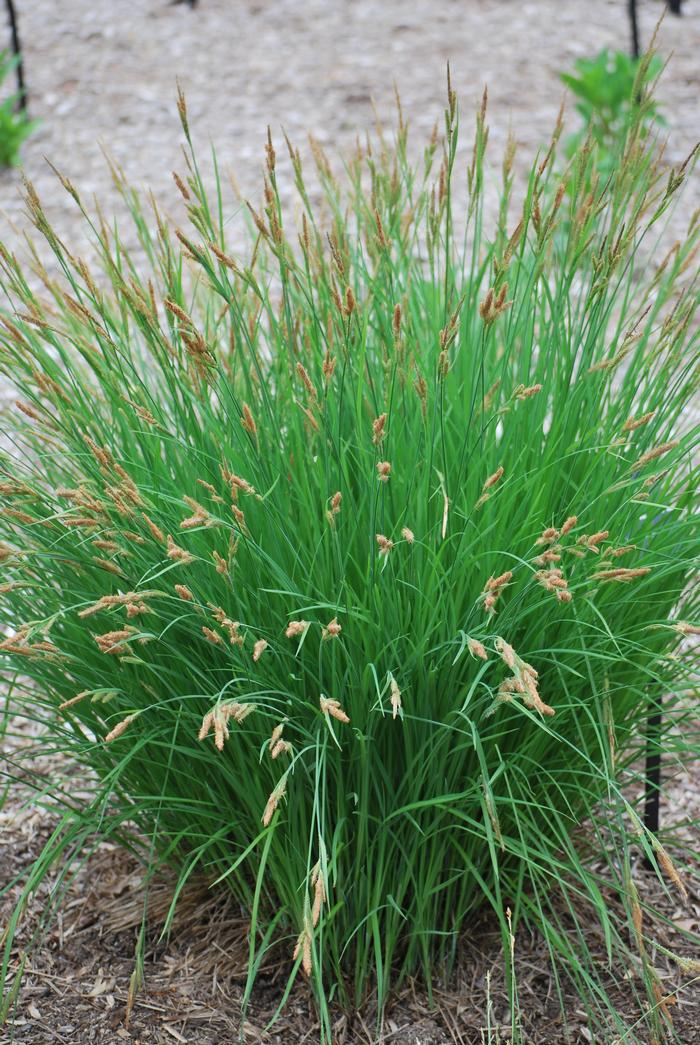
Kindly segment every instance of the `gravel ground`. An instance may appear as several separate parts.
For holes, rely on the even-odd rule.
[[[489,83],[491,142],[498,158],[512,128],[525,166],[550,133],[563,92],[557,73],[604,47],[625,47],[629,36],[625,0],[281,0],[201,0],[196,9],[157,0],[17,0],[32,115],[42,124],[23,149],[24,166],[60,233],[80,242],[74,210],[44,161],[48,156],[88,195],[96,192],[108,213],[120,210],[100,145],[108,149],[136,184],[150,187],[169,209],[181,205],[169,173],[180,167],[180,134],[174,101],[176,76],[186,90],[191,123],[204,149],[213,140],[223,167],[233,168],[244,193],[257,193],[267,123],[301,144],[310,130],[333,156],[374,123],[373,100],[382,119],[392,113],[394,80],[418,143],[428,136],[443,107],[445,62],[449,59],[466,116]],[[191,929],[154,953],[130,1030],[124,1026],[124,1007],[133,964],[134,928],[116,931],[97,909],[136,889],[133,868],[112,851],[103,849],[75,880],[65,914],[32,960],[13,1035],[19,1045],[133,1041],[222,1045],[237,1038],[232,1020],[241,990],[235,979],[224,986],[215,970],[206,985],[191,974],[197,945]],[[410,989],[392,1014],[387,1040],[417,1044],[481,1041],[487,970],[499,968],[500,956],[483,935],[461,973],[457,993],[445,995],[442,1015],[427,1015],[425,999]],[[700,0],[684,0],[684,18],[667,17],[660,31],[660,52],[673,55],[659,92],[668,124],[668,162],[682,161],[694,145],[700,129]],[[49,816],[23,811],[10,801],[1,809],[0,885],[36,857],[52,828]],[[564,1031],[548,1003],[538,941],[521,940],[522,972],[534,1031],[529,1041],[560,1043]],[[0,240],[18,250],[28,224],[20,199],[20,174],[0,173]],[[292,1020],[278,1036],[264,1037],[264,1014],[252,1014],[246,1041],[312,1042],[313,1022],[303,995],[292,1005]],[[686,992],[678,1005],[684,1045],[700,1042],[698,1012]],[[698,781],[680,780],[670,805],[698,812]],[[647,42],[663,6],[659,0],[639,0],[642,38]],[[696,174],[671,232],[681,231],[692,208],[700,204],[700,178]],[[668,908],[668,919],[698,929],[700,897],[694,896],[689,909]],[[592,1041],[573,1004],[572,1041]],[[338,1030],[338,1042],[367,1041],[363,1031]],[[505,1012],[494,987],[498,1012]],[[39,910],[47,896],[35,898]]]
[[[557,76],[578,57],[628,45],[629,29],[624,0],[316,0],[201,0],[195,9],[163,0],[17,0],[32,115],[42,120],[40,129],[24,146],[24,167],[60,228],[70,231],[75,219],[65,194],[44,162],[48,156],[88,195],[95,191],[114,210],[114,195],[99,145],[107,147],[135,183],[150,186],[165,203],[178,201],[169,173],[180,165],[180,134],[174,102],[176,76],[186,90],[191,122],[204,149],[213,140],[223,166],[233,166],[244,192],[258,191],[266,124],[285,129],[296,144],[310,131],[333,152],[347,147],[373,123],[373,99],[382,118],[391,115],[395,81],[417,140],[423,142],[442,113],[447,59],[468,121],[486,83],[489,87],[491,138],[499,160],[510,127],[520,143],[524,164],[550,134],[564,90]],[[683,19],[667,16],[658,37],[662,55],[674,54],[659,91],[668,121],[670,162],[686,158],[700,131],[700,0],[684,0]],[[0,220],[0,237],[11,246],[26,223],[18,195],[19,174],[11,172],[0,179],[0,206],[19,227],[14,231]],[[642,41],[648,42],[664,5],[658,0],[639,0]],[[691,207],[700,202],[700,178],[695,178]]]

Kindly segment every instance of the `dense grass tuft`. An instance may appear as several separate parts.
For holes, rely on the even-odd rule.
[[[268,140],[263,204],[260,210],[230,207],[220,185],[207,197],[180,97],[188,170],[178,179],[192,227],[174,230],[115,173],[141,244],[131,254],[109,222],[90,216],[74,186],[62,179],[93,233],[99,260],[91,271],[53,231],[30,185],[26,200],[44,242],[29,276],[3,251],[4,312],[0,367],[21,397],[2,422],[8,437],[0,458],[2,666],[14,710],[42,724],[45,748],[71,756],[88,797],[59,795],[67,816],[44,861],[69,858],[72,837],[117,837],[141,851],[152,869],[161,861],[232,890],[250,916],[250,988],[270,946],[282,945],[293,977],[303,968],[317,993],[324,1042],[331,1041],[330,1003],[358,1008],[374,990],[380,1006],[410,973],[432,978],[448,970],[473,911],[491,904],[510,964],[511,934],[524,920],[545,933],[556,989],[571,976],[594,1023],[625,1031],[591,960],[580,919],[599,919],[614,969],[635,968],[640,1010],[652,1026],[666,1020],[633,881],[633,857],[643,850],[673,890],[684,876],[640,823],[640,754],[647,717],[665,700],[660,745],[680,763],[699,750],[685,636],[698,628],[698,591],[687,589],[700,547],[692,516],[698,431],[686,419],[698,382],[696,222],[663,261],[653,245],[688,168],[664,171],[643,126],[643,98],[612,178],[599,181],[591,142],[564,168],[558,149],[560,124],[515,203],[510,149],[493,230],[484,229],[487,119],[481,109],[469,157],[457,152],[458,107],[450,90],[443,132],[412,165],[401,113],[395,138],[357,152],[338,179],[318,146],[314,152],[323,205],[313,206],[297,151],[289,150],[299,202],[297,222],[280,207],[274,146]],[[595,870],[579,854],[575,829],[587,821],[599,848]],[[250,258],[226,245],[236,220],[252,233]],[[625,898],[630,924],[610,918],[607,897]],[[512,983],[513,1039],[518,1037],[516,984]]]

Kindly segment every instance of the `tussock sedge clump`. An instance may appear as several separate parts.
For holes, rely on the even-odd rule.
[[[508,148],[493,229],[485,221],[487,125],[484,101],[466,161],[457,150],[458,109],[450,87],[444,123],[414,165],[400,108],[396,133],[359,147],[338,175],[318,144],[313,150],[322,206],[312,205],[299,153],[287,142],[298,206],[280,206],[277,152],[268,134],[262,205],[227,204],[220,178],[208,197],[180,96],[186,166],[175,176],[190,224],[171,228],[153,200],[143,203],[115,168],[115,181],[133,215],[138,251],[61,176],[93,236],[97,260],[89,266],[53,230],[31,185],[25,199],[43,244],[34,248],[29,273],[3,248],[0,368],[17,399],[4,414],[0,485],[0,664],[12,711],[40,723],[40,750],[73,759],[76,790],[51,794],[64,819],[26,885],[25,898],[54,864],[66,874],[88,839],[116,838],[180,877],[176,897],[193,875],[234,893],[249,921],[250,966],[245,1003],[271,950],[315,991],[323,1042],[331,1042],[332,1008],[383,1007],[407,976],[447,977],[472,919],[486,905],[501,928],[516,1041],[519,1016],[511,961],[520,927],[535,927],[546,939],[555,994],[572,980],[593,1023],[612,1035],[629,1031],[605,985],[623,976],[638,1003],[639,1027],[658,1035],[672,1026],[667,991],[654,964],[653,915],[640,909],[635,883],[644,855],[680,902],[692,869],[641,825],[646,722],[664,701],[662,724],[649,738],[678,764],[698,753],[691,640],[700,619],[692,572],[700,547],[693,519],[698,433],[687,413],[698,386],[698,216],[663,258],[652,247],[691,163],[669,172],[637,113],[613,175],[601,181],[590,141],[566,165],[559,154],[560,121],[514,203],[513,147]],[[598,922],[609,968],[601,971],[589,949],[591,923]],[[250,251],[239,253],[225,239],[237,217],[250,234]],[[34,780],[26,755],[8,769]],[[13,972],[11,933],[5,939],[4,972]],[[627,923],[609,912],[616,897],[629,913]],[[679,941],[679,961],[687,960],[690,933]]]

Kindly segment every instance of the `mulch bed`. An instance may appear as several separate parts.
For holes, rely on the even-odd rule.
[[[117,1042],[210,1045],[239,1041],[247,951],[246,920],[224,892],[213,896],[196,886],[183,896],[170,938],[160,942],[158,932],[170,899],[170,883],[161,880],[150,887],[143,984],[128,1001],[144,901],[142,870],[133,858],[117,846],[102,843],[78,868],[44,934],[32,944],[32,936],[48,907],[58,871],[41,884],[32,898],[13,945],[13,969],[28,949],[23,985],[3,1039],[18,1045],[76,1045]],[[353,1022],[339,1014],[335,1027],[337,1045],[403,1044],[412,1045],[477,1045],[486,1040],[487,1011],[494,1041],[509,1041],[510,1015],[502,968],[501,939],[492,919],[482,916],[461,941],[458,965],[448,982],[438,985],[430,1002],[421,983],[408,983],[394,1000],[378,1040],[371,997]],[[549,972],[545,942],[522,927],[517,931],[515,951],[524,1040],[530,1045],[588,1044],[613,1045],[614,1035],[604,1042],[589,1031],[586,1016],[574,991],[566,998],[566,1021],[562,1017]],[[269,1032],[264,1029],[276,1008],[289,971],[288,958],[284,954],[260,975],[242,1030],[244,1043],[267,1042],[277,1045],[315,1045],[319,1027],[305,983],[296,985],[282,1016]],[[54,819],[43,811],[9,809],[6,805],[0,852],[0,880],[7,881],[27,870],[49,837]],[[663,911],[668,924],[656,923],[655,936],[661,944],[687,953],[673,928],[700,930],[700,893],[692,891],[687,905],[676,901],[640,863],[634,871],[641,899]],[[654,960],[668,994],[677,993],[673,1013],[676,1041],[689,1045],[700,1041],[700,993],[658,951]],[[610,992],[618,998],[618,1011],[632,1023],[637,1015],[631,987],[641,988],[637,970],[632,969],[617,982],[610,978]],[[599,929],[591,922],[587,943],[605,967],[605,946]],[[0,911],[7,918],[20,885],[4,898]],[[648,1038],[636,1028],[624,1042],[648,1042]]]

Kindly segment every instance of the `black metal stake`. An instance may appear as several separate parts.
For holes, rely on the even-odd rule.
[[[658,832],[660,820],[661,751],[660,740],[662,712],[660,702],[657,709],[649,716],[647,722],[646,745],[645,798],[644,822],[646,829],[655,834]],[[651,868],[651,862],[647,860],[647,866]]]
[[[18,110],[22,111],[27,115],[27,94],[24,79],[24,74],[21,48],[18,30],[17,18],[13,0],[6,0],[6,5],[10,27],[13,53],[17,59],[16,71],[18,91]]]
[[[632,52],[633,58],[638,59],[640,55],[640,45],[637,12],[637,7],[636,0],[628,0],[628,10],[630,19],[632,38]]]
[[[668,0],[668,4],[669,8],[672,13],[677,15],[681,15],[681,4],[682,0]]]

